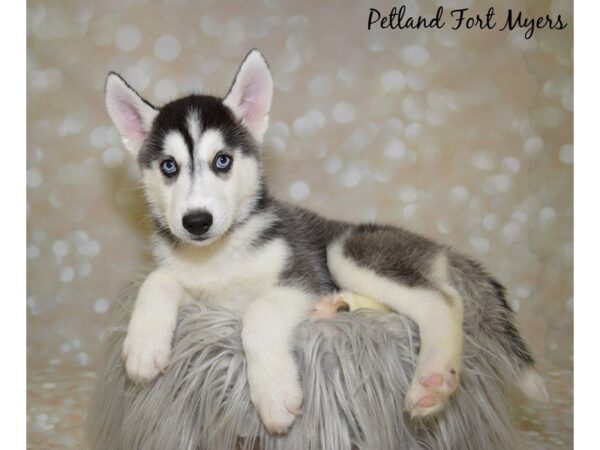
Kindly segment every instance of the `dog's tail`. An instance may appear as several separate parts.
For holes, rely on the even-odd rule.
[[[452,254],[454,273],[454,280],[457,285],[470,285],[470,291],[465,292],[465,297],[482,303],[485,311],[485,317],[478,322],[479,330],[499,346],[498,350],[499,354],[504,354],[502,360],[511,384],[524,394],[527,398],[534,401],[545,402],[549,401],[549,395],[542,377],[536,368],[535,359],[528,343],[517,328],[515,313],[507,299],[505,288],[478,263],[461,255]]]
[[[517,381],[517,385],[520,391],[528,398],[535,401],[544,403],[549,401],[549,395],[542,377],[536,369],[532,367],[526,367],[521,373],[520,377]]]

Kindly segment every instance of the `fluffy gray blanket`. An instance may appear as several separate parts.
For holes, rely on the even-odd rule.
[[[111,332],[108,339],[108,352],[88,418],[87,433],[91,448],[113,450],[154,449],[158,450],[291,449],[341,450],[346,449],[392,450],[401,449],[514,449],[512,422],[506,391],[515,375],[498,344],[479,331],[486,320],[486,311],[474,305],[465,304],[465,357],[459,388],[445,411],[435,418],[424,421],[414,421],[403,411],[404,397],[412,376],[419,344],[415,325],[401,315],[364,310],[351,313],[340,313],[335,318],[318,322],[305,322],[297,330],[296,356],[300,368],[304,392],[303,412],[285,436],[271,436],[263,427],[250,401],[246,379],[246,366],[240,338],[241,317],[231,312],[201,303],[192,305],[181,311],[173,345],[172,360],[164,374],[147,386],[137,386],[128,381],[120,354],[131,307],[136,296],[138,284],[133,284],[124,290],[120,301],[113,304]]]

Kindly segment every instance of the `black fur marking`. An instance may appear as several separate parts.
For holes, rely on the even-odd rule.
[[[193,167],[193,141],[188,129],[187,119],[191,113],[196,112],[202,132],[211,129],[218,130],[222,135],[226,146],[230,149],[238,149],[245,155],[250,155],[258,158],[258,147],[256,142],[244,126],[240,124],[230,109],[222,103],[222,99],[213,96],[201,95],[191,95],[168,103],[162,107],[154,121],[152,129],[144,147],[137,158],[141,167],[149,168],[153,162],[161,158],[163,152],[164,138],[170,131],[179,131],[183,137],[191,157],[191,163]]]
[[[274,199],[266,196],[257,207],[257,211],[270,211],[277,217],[276,221],[257,238],[253,245],[258,247],[274,239],[281,238],[288,244],[291,254],[284,269],[280,275],[280,284],[294,286],[312,293],[317,297],[338,290],[337,286],[328,270],[326,249],[329,243],[347,229],[350,225],[324,219],[316,214],[306,210]]]
[[[493,278],[489,276],[488,280],[495,294],[495,297],[507,311],[509,316],[503,323],[503,329],[507,342],[506,344],[507,350],[513,353],[526,365],[533,365],[535,361],[526,344],[517,329],[514,323],[514,313],[506,299],[506,291],[503,285]]]
[[[354,260],[358,265],[372,270],[385,277],[410,287],[435,288],[428,276],[434,256],[442,250],[441,246],[432,241],[400,228],[389,226],[373,224],[358,225],[355,230],[346,240],[344,244],[344,254]]]
[[[180,131],[186,144],[188,151],[190,159],[189,162],[189,169],[192,174],[194,173],[195,162],[194,161],[194,145],[193,140],[187,128],[184,128]]]
[[[496,295],[495,296],[505,308],[512,312],[513,311],[506,299],[505,295],[506,291],[503,285],[493,278],[489,276],[489,282],[493,289]]]

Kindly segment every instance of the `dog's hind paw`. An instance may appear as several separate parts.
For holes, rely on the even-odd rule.
[[[429,371],[422,374],[416,375],[411,386],[406,395],[405,408],[410,414],[412,418],[431,416],[441,411],[446,407],[448,398],[455,392],[459,384],[458,373],[456,369],[451,368],[437,371]]]
[[[347,312],[351,310],[348,302],[347,302],[342,293],[334,293],[325,296],[318,300],[315,304],[310,313],[310,319],[314,321],[315,320],[327,319],[333,317],[339,312]]]

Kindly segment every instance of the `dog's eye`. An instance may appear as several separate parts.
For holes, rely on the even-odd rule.
[[[231,166],[233,160],[232,157],[226,154],[220,154],[215,157],[214,162],[214,166],[217,171],[225,172],[229,170]]]
[[[167,159],[163,161],[162,160],[160,167],[161,171],[165,176],[170,177],[174,176],[177,172],[178,171],[178,167],[176,163],[173,159]]]

